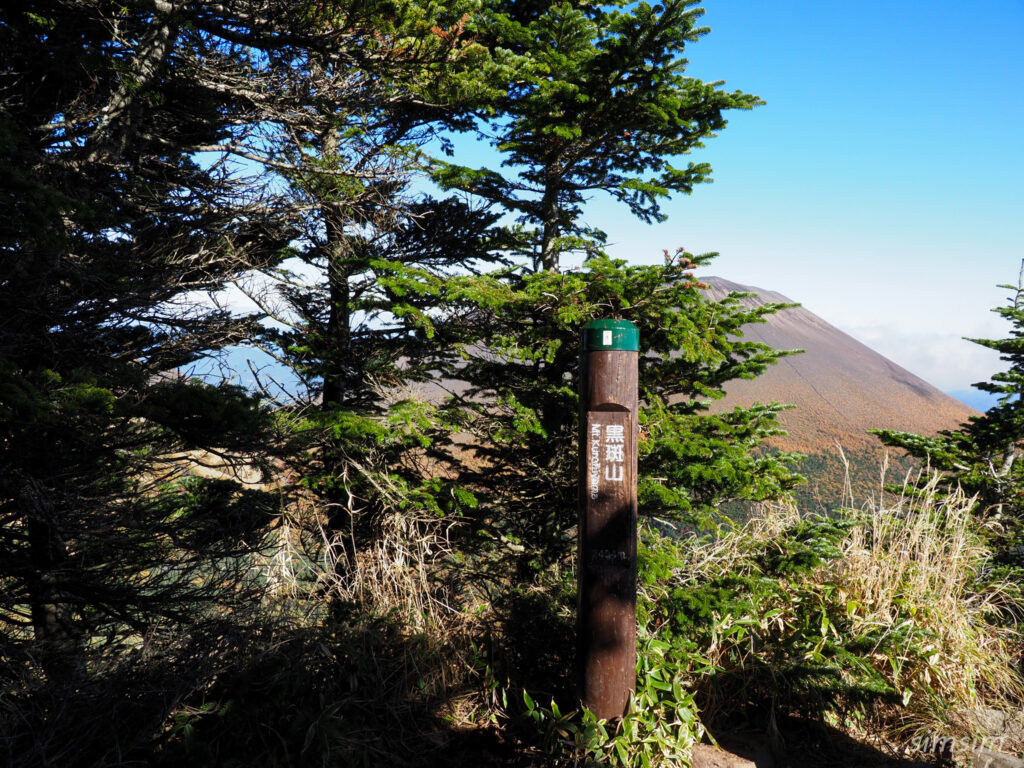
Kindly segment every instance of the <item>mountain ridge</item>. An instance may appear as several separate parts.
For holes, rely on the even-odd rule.
[[[778,350],[803,349],[804,353],[783,357],[758,378],[728,382],[724,399],[713,404],[715,412],[770,401],[797,406],[781,414],[779,421],[788,434],[772,439],[772,447],[808,454],[803,473],[811,476],[802,498],[830,507],[829,497],[842,487],[848,463],[856,496],[876,495],[886,449],[868,429],[892,429],[932,435],[943,429],[953,429],[980,412],[945,393],[804,308],[796,305],[765,317],[765,322],[743,326],[744,339],[764,343]],[[753,294],[741,300],[749,307],[771,302],[796,303],[777,291],[739,284],[719,277],[700,277],[710,299],[720,299],[732,292]],[[910,466],[892,455],[890,459],[903,471]],[[821,473],[839,473],[839,478],[822,477]]]

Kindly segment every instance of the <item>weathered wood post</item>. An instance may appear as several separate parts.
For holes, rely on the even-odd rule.
[[[625,320],[596,320],[583,327],[581,348],[581,408],[580,427],[578,643],[579,687],[582,702],[600,718],[608,719],[623,716],[635,686],[637,470],[638,359],[639,333],[635,325]]]

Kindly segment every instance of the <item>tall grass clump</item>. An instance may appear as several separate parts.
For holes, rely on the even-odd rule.
[[[843,556],[835,578],[856,635],[867,637],[881,627],[892,637],[907,637],[901,653],[891,652],[872,661],[883,670],[902,706],[887,710],[888,723],[903,731],[941,733],[970,740],[987,734],[973,733],[979,709],[1018,711],[1024,698],[1024,683],[1020,672],[1021,634],[1016,624],[1022,607],[1018,584],[993,576],[993,553],[977,515],[974,501],[959,490],[940,489],[937,476],[919,489],[873,508],[843,541]]]
[[[455,609],[450,584],[444,577],[449,551],[446,522],[408,508],[387,510],[377,521],[382,536],[351,557],[340,532],[328,529],[323,501],[302,489],[291,488],[282,507],[276,545],[261,562],[269,589],[263,613],[276,621],[262,630],[246,656],[221,672],[203,691],[181,703],[168,723],[154,765],[229,766],[259,764],[263,766],[415,764],[425,754],[447,755],[485,747],[465,743],[475,730],[465,717],[466,704],[480,689],[473,642],[477,634],[472,614]]]
[[[925,493],[908,493],[862,510],[842,509],[830,515],[802,517],[792,505],[763,505],[744,525],[725,529],[712,536],[674,539],[649,535],[643,549],[645,563],[641,615],[646,632],[666,643],[674,665],[684,672],[708,728],[742,717],[805,716],[865,732],[898,745],[925,734],[961,739],[981,738],[978,714],[982,710],[1018,711],[1024,699],[1024,687],[1019,668],[1021,637],[1014,620],[1022,604],[1015,584],[997,579],[981,522],[975,516],[973,500],[958,492],[939,494],[933,481]]]

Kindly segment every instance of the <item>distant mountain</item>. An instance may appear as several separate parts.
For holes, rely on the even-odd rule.
[[[956,427],[978,411],[948,395],[803,308],[797,306],[768,317],[767,322],[744,327],[745,338],[765,343],[776,349],[804,349],[805,353],[784,358],[757,379],[730,382],[725,400],[715,406],[716,410],[771,401],[794,404],[798,407],[783,414],[780,421],[790,434],[773,442],[779,448],[807,453],[809,457],[801,471],[811,480],[801,493],[801,504],[831,508],[843,501],[844,466],[839,456],[840,445],[849,464],[855,504],[860,505],[867,495],[878,495],[880,469],[885,449],[867,429],[888,428],[927,434]],[[769,302],[792,303],[791,299],[772,291],[738,284],[716,277],[700,278],[709,285],[708,296],[719,300],[733,290],[757,294],[745,301],[753,305]],[[895,460],[896,469],[903,472],[910,464]],[[896,479],[891,471],[887,481]]]

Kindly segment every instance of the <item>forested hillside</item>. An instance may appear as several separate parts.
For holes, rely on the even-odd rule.
[[[730,294],[711,299],[694,275],[714,258],[668,247],[659,266],[634,266],[607,257],[604,232],[585,217],[585,201],[603,194],[643,221],[663,220],[662,202],[710,180],[710,167],[685,156],[725,127],[728,111],[758,107],[758,97],[686,76],[686,58],[704,33],[697,2],[627,3],[386,0],[382,2],[13,0],[0,7],[0,308],[0,758],[12,766],[574,765],[591,759],[619,765],[686,764],[705,730],[739,716],[766,723],[803,714],[846,727],[857,721],[895,741],[943,725],[962,738],[978,731],[964,712],[1019,702],[1016,583],[981,567],[994,550],[967,500],[938,480],[920,492],[913,512],[871,517],[879,547],[865,545],[861,517],[808,517],[774,506],[799,482],[797,457],[765,446],[779,430],[777,403],[711,412],[731,381],[758,376],[784,355],[740,332],[781,307]],[[579,707],[573,684],[579,329],[593,318],[629,319],[641,330],[639,679],[630,712],[606,724]],[[235,385],[233,372],[199,379],[182,373],[242,345],[260,349],[291,369],[297,384],[285,396]],[[887,552],[948,557],[957,569],[902,567],[889,581],[859,582]],[[733,530],[720,510],[729,502],[763,506],[751,529]],[[906,519],[934,538],[958,532],[949,547],[906,546]],[[502,162],[473,168],[463,158],[472,143],[487,142]],[[870,590],[900,587],[913,571],[917,589],[890,603]],[[945,624],[937,620],[931,576],[946,578]],[[450,382],[450,397],[418,397],[437,382]],[[1008,486],[980,483],[996,499]]]

